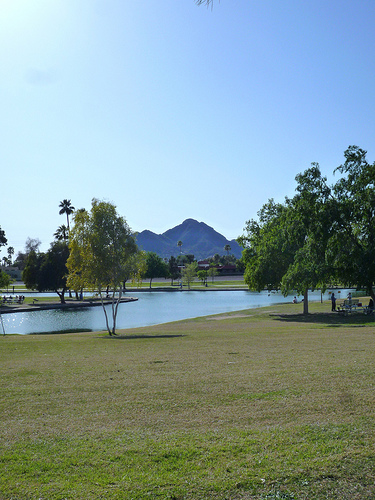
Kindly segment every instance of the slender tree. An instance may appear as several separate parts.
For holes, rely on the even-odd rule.
[[[208,275],[207,270],[198,270],[197,272],[197,276],[200,281],[201,281],[203,286],[207,286],[207,277]]]
[[[177,247],[178,246],[180,250],[180,255],[182,252],[182,246],[183,244],[181,240],[180,239],[177,243]]]
[[[95,199],[93,199],[91,211],[82,210],[75,213],[74,226],[70,234],[69,243],[70,254],[67,265],[69,273],[68,278],[68,286],[76,290],[86,287],[99,292],[109,335],[115,335],[118,307],[122,297],[123,289],[123,282],[126,277],[128,260],[137,252],[135,238],[125,219],[117,214],[116,208],[113,204]],[[111,313],[111,322],[104,303],[104,297],[108,288],[112,289]]]
[[[182,276],[183,280],[187,285],[189,290],[191,284],[194,280],[197,275],[198,267],[198,266],[197,262],[193,262],[188,264],[187,264],[183,270],[182,271]]]
[[[178,265],[177,259],[173,256],[171,256],[168,262],[168,275],[171,279],[171,284],[173,287],[173,281],[178,278],[180,277],[180,271]]]
[[[209,268],[208,271],[208,276],[210,276],[212,281],[212,283],[214,283],[214,279],[219,273],[217,269],[215,264],[213,263],[211,263]]]

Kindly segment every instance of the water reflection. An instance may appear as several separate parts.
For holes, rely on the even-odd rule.
[[[270,305],[276,303],[291,302],[292,297],[284,297],[279,293],[269,294],[265,292],[258,293],[247,291],[192,291],[190,292],[132,292],[127,295],[140,299],[138,301],[120,304],[117,322],[117,328],[122,329],[158,324],[195,317]],[[23,334],[81,330],[105,330],[105,321],[103,312],[101,307],[61,310],[32,311],[23,313],[7,314],[2,316],[6,334]],[[320,291],[309,293],[310,300],[320,300]],[[328,292],[323,297],[324,301],[329,298]],[[346,296],[344,290],[341,295]]]

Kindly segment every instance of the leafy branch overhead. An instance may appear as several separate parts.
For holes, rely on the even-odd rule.
[[[211,5],[212,7],[213,3],[213,0],[196,0],[196,3],[198,6],[202,5],[206,5],[207,7]]]

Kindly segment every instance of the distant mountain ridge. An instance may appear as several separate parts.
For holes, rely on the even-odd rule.
[[[142,250],[156,252],[159,256],[168,258],[172,255],[176,257],[180,254],[180,250],[176,242],[182,241],[181,254],[193,254],[197,260],[200,260],[214,256],[215,254],[226,255],[224,248],[228,243],[232,249],[228,252],[238,258],[242,256],[242,249],[235,240],[228,240],[222,235],[206,224],[192,219],[187,219],[181,224],[176,226],[159,235],[147,230],[138,233],[137,238],[137,244]]]

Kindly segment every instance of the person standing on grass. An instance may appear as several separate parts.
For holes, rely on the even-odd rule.
[[[334,293],[332,293],[331,296],[331,302],[332,306],[331,310],[333,311],[336,311],[336,297]]]

